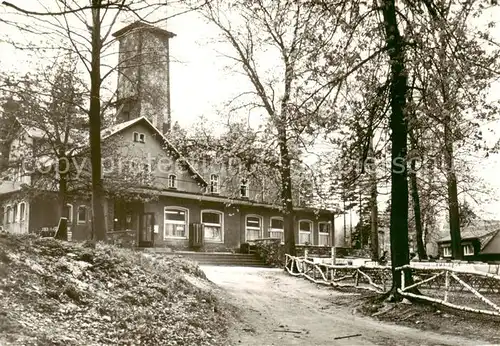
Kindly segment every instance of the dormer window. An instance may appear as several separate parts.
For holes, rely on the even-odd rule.
[[[216,174],[211,174],[210,179],[210,193],[215,193],[213,194],[219,193],[219,176]]]
[[[176,175],[171,174],[168,178],[168,188],[176,189],[177,187],[177,182]]]
[[[248,198],[249,196],[248,185],[248,181],[247,179],[243,179],[241,180],[240,189],[240,197],[244,198]]]
[[[134,142],[145,143],[145,135],[144,133],[134,132],[133,134],[133,138]]]

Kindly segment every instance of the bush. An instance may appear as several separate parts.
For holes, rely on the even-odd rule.
[[[260,258],[264,260],[268,265],[275,267],[284,267],[285,259],[284,247],[281,245],[281,241],[278,239],[266,239],[262,240],[255,240],[256,252]]]

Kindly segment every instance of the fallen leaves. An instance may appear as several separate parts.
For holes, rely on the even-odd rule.
[[[32,236],[12,236],[1,235],[0,240],[0,273],[4,273],[0,279],[0,339],[7,344],[39,345],[44,344],[71,346],[76,345],[222,345],[226,343],[227,319],[220,308],[218,299],[211,292],[203,272],[194,263],[182,258],[140,253],[103,244],[77,244],[59,241],[52,238],[39,238]]]

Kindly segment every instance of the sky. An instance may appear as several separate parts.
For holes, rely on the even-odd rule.
[[[219,32],[217,28],[209,24],[196,13],[190,13],[170,19],[163,27],[177,35],[170,42],[171,68],[171,95],[172,123],[178,122],[183,128],[190,129],[202,115],[213,122],[221,120],[218,110],[223,109],[226,102],[250,87],[247,78],[240,73],[236,73],[234,68],[228,67],[229,60],[221,56],[221,52],[228,52],[228,46],[216,41]],[[20,73],[32,71],[36,62],[40,60],[36,57],[30,57],[27,51],[20,51],[15,49],[9,44],[1,41],[6,38],[23,42],[37,39],[36,36],[23,35],[0,22],[0,46],[1,58],[0,70],[7,71],[14,71]],[[495,154],[486,159],[477,160],[473,165],[476,174],[484,179],[491,188],[491,195],[500,201],[500,181],[497,177],[500,170],[500,154]],[[500,202],[493,202],[482,205],[478,211],[486,218],[493,218],[500,219]],[[40,2],[49,2],[42,0],[23,0],[21,5],[27,8],[40,8]],[[5,19],[13,18],[9,12],[13,11],[0,6],[0,16]],[[500,125],[492,124],[498,131],[490,136],[491,141],[497,140],[500,136]],[[500,21],[500,8],[492,11],[488,15]],[[496,27],[492,29],[493,36],[500,42],[500,27]],[[116,85],[116,75],[110,81],[111,85]],[[258,121],[259,114],[255,114],[251,122]],[[175,13],[175,9],[168,9],[166,15]],[[126,24],[123,22],[115,26],[117,30]],[[109,58],[116,64],[117,54]],[[499,88],[494,92],[500,96]],[[117,51],[117,43],[113,49]],[[272,60],[268,64],[272,68]],[[165,15],[159,12],[157,16]]]

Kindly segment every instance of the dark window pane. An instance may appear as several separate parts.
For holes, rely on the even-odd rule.
[[[272,219],[271,220],[271,228],[276,229],[282,229],[284,228],[284,224],[283,220],[274,218]]]
[[[307,221],[304,221],[300,222],[299,230],[302,231],[306,232],[310,232],[312,227],[311,228],[311,223]]]
[[[216,213],[208,212],[204,212],[202,215],[202,223],[220,224],[220,214]]]

